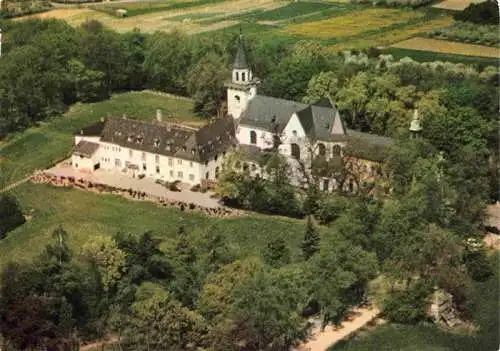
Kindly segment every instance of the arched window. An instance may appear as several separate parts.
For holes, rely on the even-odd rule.
[[[239,73],[237,72],[235,72],[235,80],[238,81],[239,79]]]
[[[218,178],[219,174],[219,169],[218,165],[215,169],[215,178]]]
[[[300,160],[300,148],[296,143],[292,143],[291,146],[291,153],[292,157],[293,157]]]
[[[325,156],[326,154],[326,149],[324,144],[320,143],[319,142],[318,147],[319,155],[321,156]]]
[[[257,142],[257,135],[255,131],[250,131],[250,143],[252,144],[256,144]]]
[[[238,102],[236,103],[240,103],[240,96],[239,95],[235,95],[235,100]]]
[[[242,72],[242,81],[245,82],[246,76],[245,72]]]
[[[335,156],[340,156],[341,154],[341,146],[339,145],[334,145],[332,149],[332,155]]]

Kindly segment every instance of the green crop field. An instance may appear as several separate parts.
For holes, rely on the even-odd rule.
[[[414,326],[389,324],[378,327],[372,331],[345,342],[329,349],[329,351],[370,351],[374,350],[381,351],[496,351],[500,342],[498,331],[500,326],[498,312],[500,308],[498,285],[500,272],[498,271],[500,255],[492,256],[493,267],[497,268],[494,275],[488,280],[482,283],[474,282],[472,292],[471,311],[474,322],[478,329],[473,335],[466,335],[447,332],[432,325],[418,325]]]
[[[125,114],[130,117],[149,120],[154,118],[156,109],[161,109],[165,120],[169,120],[173,122],[181,122],[196,126],[201,125],[206,121],[194,115],[193,111],[193,104],[191,100],[170,97],[148,92],[135,92],[116,95],[110,99],[99,103],[83,104],[79,103],[72,106],[66,114],[52,119],[38,127],[31,128],[21,133],[12,135],[0,144],[0,189],[30,174],[36,169],[44,168],[67,156],[71,149],[73,141],[72,135],[77,129],[97,121],[102,117],[113,116],[121,116]]]
[[[28,260],[38,253],[51,239],[51,232],[60,225],[69,233],[69,246],[77,252],[91,235],[112,235],[120,231],[139,235],[148,230],[154,231],[156,237],[166,240],[174,237],[180,225],[184,226],[188,234],[192,235],[193,242],[207,233],[220,233],[238,258],[250,255],[259,255],[262,250],[271,238],[283,237],[291,248],[292,257],[299,257],[301,241],[304,235],[305,221],[273,216],[257,215],[227,219],[213,219],[197,213],[190,213],[145,202],[132,201],[118,196],[98,194],[81,190],[54,187],[49,185],[26,183],[15,188],[11,192],[20,202],[22,210],[34,216],[28,222],[9,233],[7,237],[0,241],[0,267],[7,259]]]

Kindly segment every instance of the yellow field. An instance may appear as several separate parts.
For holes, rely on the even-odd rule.
[[[464,9],[471,3],[479,3],[484,1],[486,0],[445,0],[433,6],[433,7],[438,8],[450,10],[455,10],[460,11]]]
[[[500,49],[496,48],[472,44],[468,44],[428,38],[421,38],[417,37],[394,44],[393,47],[425,51],[430,51],[442,53],[456,54],[469,56],[492,57],[500,57]]]
[[[299,35],[323,39],[354,36],[367,31],[375,30],[411,20],[423,17],[422,12],[391,9],[382,9],[369,9],[351,13],[341,16],[325,20],[293,25],[289,26],[284,29],[285,33],[293,35]]]

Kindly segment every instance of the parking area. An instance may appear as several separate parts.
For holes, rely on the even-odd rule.
[[[148,178],[139,179],[130,177],[121,173],[99,169],[89,173],[76,170],[66,161],[65,161],[45,171],[49,175],[68,177],[73,177],[76,179],[81,179],[95,183],[125,189],[131,189],[135,191],[143,192],[149,195],[167,198],[169,200],[195,204],[202,207],[211,208],[215,208],[224,207],[220,204],[218,199],[212,197],[215,193],[208,191],[204,193],[191,191],[190,189],[179,191],[171,191],[163,185],[156,183],[154,179]]]

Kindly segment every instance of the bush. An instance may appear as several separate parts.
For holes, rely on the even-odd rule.
[[[453,16],[455,20],[459,21],[470,22],[478,24],[484,24],[499,25],[499,9],[496,1],[489,0],[484,2],[476,4],[472,3],[466,8],[462,11],[458,13]]]
[[[409,286],[408,290],[402,291],[398,291],[390,295],[386,301],[383,310],[385,316],[393,322],[407,324],[414,324],[425,319],[426,318],[427,298],[431,291],[428,285],[420,282],[418,282]]]
[[[7,233],[12,230],[21,225],[26,221],[20,209],[19,205],[17,201],[13,196],[7,195],[2,195],[0,198],[0,239],[6,236]]]

